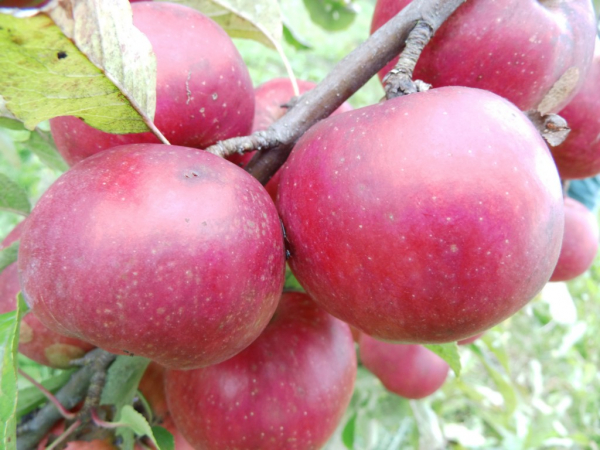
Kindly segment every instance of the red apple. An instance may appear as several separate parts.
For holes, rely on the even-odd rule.
[[[599,229],[596,216],[581,203],[571,198],[566,197],[564,201],[565,220],[564,233],[559,259],[552,275],[549,281],[565,281],[573,279],[582,274],[590,268],[594,260],[598,250]]]
[[[334,431],[350,401],[356,374],[356,358],[353,340],[349,327],[317,307],[305,293],[285,292],[273,319],[260,337],[242,353],[218,365],[191,371],[167,371],[166,390],[169,407],[177,427],[194,448],[227,449],[257,449],[266,450],[293,449],[320,449]]]
[[[227,161],[200,150],[156,144],[134,144],[105,151],[83,161],[61,176],[44,194],[29,217],[21,241],[18,264],[23,294],[30,307],[45,325],[58,332],[83,339],[109,351],[144,356],[168,367],[186,369],[218,363],[238,353],[256,339],[274,313],[284,282],[285,258],[281,225],[272,201],[262,186],[246,172]]]
[[[600,42],[597,38],[591,69],[582,88],[577,95],[559,114],[566,120],[571,130],[567,138],[560,146],[550,148],[560,175],[564,179],[574,179],[590,177],[600,173]]]
[[[262,84],[255,89],[255,112],[252,132],[266,130],[272,124],[279,119],[287,112],[287,108],[283,107],[295,96],[291,82],[288,78],[275,78]],[[278,170],[265,187],[275,202],[276,199],[280,173]],[[229,160],[243,167],[251,160],[255,152],[249,152],[242,155],[236,154],[228,157]],[[297,80],[299,93],[302,94],[314,88],[317,83],[301,80]],[[352,110],[352,106],[349,103],[345,102],[331,114],[333,115]]]
[[[97,439],[90,441],[72,441],[68,443],[64,449],[67,450],[117,450],[117,447],[111,443],[111,441],[107,439],[103,440]]]
[[[454,342],[486,330],[516,312],[540,291],[549,278],[558,258],[564,223],[560,180],[546,144],[528,119],[513,104],[487,91],[462,87],[445,87],[407,96],[328,118],[311,128],[297,143],[282,171],[277,204],[290,242],[290,268],[302,286],[327,311],[369,335],[385,340],[409,343],[433,343]]]
[[[556,112],[566,105],[581,87],[591,62],[596,32],[594,11],[590,0],[506,0],[500,1],[470,0],[462,5],[440,28],[421,54],[413,76],[437,87],[459,85],[489,90],[508,99],[523,110],[536,108],[554,84],[569,70],[574,83],[569,83],[563,100],[554,105],[551,112]],[[371,28],[372,33],[412,1],[411,0],[377,0]],[[396,63],[397,57],[380,72],[381,79]]]
[[[418,345],[395,344],[379,341],[365,334],[361,334],[359,346],[360,350],[360,358],[365,367],[375,375],[388,390],[402,397],[410,399],[419,399],[429,396],[439,389],[445,381],[449,370],[448,364],[440,357],[425,347]]]
[[[81,340],[61,335],[50,330],[42,324],[36,316],[28,312],[23,318],[20,326],[19,343],[19,352],[40,364],[56,368],[69,368],[71,360],[83,357],[94,346]],[[0,314],[12,311],[16,308],[16,297],[20,289],[17,266],[16,262],[5,268],[0,274]],[[0,249],[5,248],[20,238],[25,222],[21,222],[11,232],[0,245]]]
[[[155,124],[172,144],[190,147],[203,148],[219,140],[250,133],[254,108],[252,86],[248,71],[240,55],[228,35],[213,21],[195,10],[181,5],[159,2],[140,2],[132,5],[134,25],[146,34],[152,44],[157,60],[157,101]],[[158,139],[150,132],[121,135],[105,133],[91,127],[76,117],[58,117],[50,121],[53,136],[59,151],[70,165],[98,152],[121,144],[140,143],[159,143]]]
[[[0,8],[8,7],[29,8],[44,6],[50,0],[0,0]]]

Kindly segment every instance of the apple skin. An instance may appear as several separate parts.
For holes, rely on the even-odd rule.
[[[215,364],[233,356],[251,343],[266,326],[274,312],[284,283],[285,257],[281,225],[272,201],[262,186],[247,173],[229,162],[200,150],[157,144],[134,144],[105,151],[83,161],[61,176],[42,197],[29,217],[21,241],[18,261],[22,292],[31,309],[45,325],[55,331],[85,340],[109,351],[144,356],[167,367],[183,369]]]
[[[516,312],[540,291],[549,278],[558,258],[563,230],[563,201],[559,177],[545,142],[529,120],[509,102],[490,92],[463,87],[446,87],[406,96],[329,118],[315,125],[299,140],[283,168],[277,204],[287,235],[291,256],[288,262],[292,271],[310,296],[331,314],[371,336],[388,341],[418,344],[456,342],[488,329]]]
[[[42,324],[36,316],[29,312],[23,317],[20,328],[18,352],[43,365],[56,368],[69,368],[71,360],[82,357],[95,346],[81,340],[61,335],[50,330]],[[16,297],[20,289],[17,264],[13,263],[0,273],[0,314],[16,310]],[[0,245],[1,250],[20,238],[25,222],[25,220],[16,226]]]
[[[414,78],[422,80],[436,87],[458,85],[489,90],[511,101],[524,111],[537,107],[550,89],[569,68],[573,67],[578,73],[578,80],[569,94],[549,112],[556,112],[566,105],[582,86],[591,62],[596,32],[594,11],[591,0],[567,0],[556,2],[541,0],[470,0],[459,7],[455,13],[441,26],[422,53],[414,71]],[[411,0],[378,0],[374,11],[371,32],[375,31],[411,2]],[[398,62],[396,58],[379,72],[380,80]]]
[[[10,7],[21,8],[30,8],[39,7],[43,6],[51,0],[0,0],[0,8]]]
[[[262,84],[255,89],[255,111],[252,132],[265,130],[286,113],[288,109],[281,106],[289,102],[295,96],[290,78],[275,78]],[[244,168],[256,152],[248,152],[241,155],[237,153],[226,158]],[[276,201],[280,173],[278,170],[265,186],[274,201]],[[303,80],[297,80],[300,95],[314,88],[317,84],[312,82]],[[352,110],[353,108],[349,103],[345,102],[331,114],[333,115]]]
[[[596,216],[581,203],[571,198],[566,197],[564,201],[565,222],[563,239],[559,259],[552,275],[549,281],[567,281],[575,278],[587,271],[592,265],[598,250],[599,229]]]
[[[227,449],[296,450],[321,448],[334,431],[350,401],[356,375],[356,355],[350,327],[321,310],[305,293],[287,292],[282,296],[277,312],[267,328],[253,344],[241,353],[218,365],[191,371],[167,371],[166,380],[167,401],[176,426],[194,448]]]
[[[562,179],[577,179],[590,177],[600,173],[600,92],[598,88],[600,84],[600,39],[596,39],[595,50],[591,68],[587,76],[583,87],[571,102],[563,109],[559,113],[567,122],[571,130],[565,141],[558,146],[550,148]]]
[[[134,25],[146,34],[152,44],[157,60],[157,100],[155,123],[171,144],[203,149],[219,140],[250,133],[254,111],[254,98],[251,80],[247,68],[229,36],[215,22],[193,9],[177,4],[146,1],[132,4]],[[66,116],[50,119],[52,134],[58,149],[67,162],[71,165],[93,154],[118,145],[137,143],[159,143],[158,138],[149,132],[119,135],[102,132],[89,126],[77,117]]]
[[[360,358],[365,367],[377,377],[388,390],[402,397],[410,399],[420,399],[431,395],[441,387],[447,378],[449,366],[442,358],[423,346],[406,344],[395,344],[379,341],[365,334],[361,334],[359,344]]]

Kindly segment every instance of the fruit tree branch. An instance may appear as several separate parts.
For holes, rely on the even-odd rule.
[[[70,412],[66,409],[63,406],[56,398],[52,393],[21,369],[18,369],[18,373],[26,379],[39,390],[41,391],[48,400],[53,403],[60,413],[65,419],[74,419],[76,416],[76,414]]]
[[[17,432],[17,450],[28,450],[36,448],[38,443],[62,417],[62,416],[53,403],[48,403],[39,410],[31,420],[19,426]],[[97,367],[93,362],[84,366],[72,375],[70,380],[55,394],[56,398],[65,409],[70,410],[86,397],[91,380],[97,369]],[[100,349],[95,349],[88,353],[85,358],[88,361],[93,361],[97,359],[104,360],[110,354]]]
[[[301,96],[296,104],[280,119],[273,124],[267,131],[256,133],[248,137],[233,138],[210,147],[206,150],[222,157],[240,151],[260,149],[250,162],[246,169],[262,183],[266,183],[287,158],[295,142],[316,122],[327,117],[392,59],[403,50],[408,35],[417,23],[425,23],[435,32],[444,22],[465,0],[414,0],[392,19],[374,33],[369,38],[337,64],[335,68],[313,89]]]

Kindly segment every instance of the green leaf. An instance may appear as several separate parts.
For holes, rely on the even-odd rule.
[[[19,131],[25,130],[24,124],[21,121],[5,117],[0,117],[0,127],[12,130]]]
[[[22,120],[31,131],[38,123],[56,116],[69,115],[80,117],[90,125],[107,132],[120,133],[148,132],[148,123],[153,119],[156,101],[156,63],[149,41],[132,23],[129,4],[125,2],[101,2],[93,0],[53,2],[47,12],[52,18],[43,13],[23,19],[0,13],[0,114]]]
[[[10,245],[0,250],[0,273],[7,267],[17,261],[19,244],[19,241],[15,241]]]
[[[312,48],[303,38],[299,37],[291,27],[284,21],[283,24],[283,36],[286,42],[291,45],[297,50],[308,50]]]
[[[27,216],[31,210],[31,206],[25,190],[5,175],[0,172],[0,210],[11,212]]]
[[[119,415],[118,422],[123,425],[126,425],[133,430],[134,433],[139,436],[148,436],[158,449],[156,450],[167,450],[167,448],[163,448],[158,442],[153,434],[153,430],[143,415],[138,412],[130,405],[125,405],[121,410]],[[164,433],[170,434],[168,431],[163,429],[165,433],[161,432],[161,436],[168,444],[168,437]],[[172,448],[174,447],[174,439]],[[170,439],[173,439],[172,435]]]
[[[350,450],[354,449],[355,435],[357,413],[355,412],[350,418],[344,427],[342,434],[342,441],[346,448]]]
[[[461,365],[460,356],[458,351],[458,347],[456,343],[448,343],[446,344],[429,344],[423,345],[427,348],[435,353],[447,362],[450,367],[459,378],[461,370]]]
[[[151,428],[155,439],[157,443],[161,450],[175,450],[175,443],[173,435],[166,429],[160,426],[154,426]]]
[[[277,0],[161,0],[188,6],[201,12],[219,24],[231,37],[255,40],[270,48],[277,49],[282,39],[283,28],[280,9]]]
[[[338,31],[343,30],[349,27],[355,19],[358,12],[358,7],[350,0],[304,0],[304,4],[308,11],[312,21],[324,29],[330,31]]]
[[[55,146],[50,133],[37,129],[30,134],[29,140],[17,145],[20,149],[27,149],[36,155],[44,164],[53,169],[64,172],[64,171],[68,170],[69,166],[58,152]]]
[[[10,130],[0,128],[0,156],[4,159],[11,165],[16,168],[19,168],[21,164],[20,158],[14,142],[10,135]]]
[[[285,280],[284,289],[289,290],[296,291],[305,292],[304,288],[302,287],[289,268],[289,267],[286,266]]]
[[[101,398],[101,405],[115,405],[116,410],[120,410],[123,406],[131,404],[136,394],[139,383],[150,361],[148,359],[134,356],[135,357],[121,355],[117,357],[110,367],[107,374],[107,380]]]
[[[147,358],[126,356],[121,355],[117,357],[110,367],[107,374],[107,380],[101,396],[101,404],[106,405],[114,405],[117,411],[121,411],[124,406],[130,406],[136,394],[139,383],[150,361]],[[122,450],[132,450],[135,442],[134,435],[132,429],[124,427],[117,430],[117,435],[123,439]]]
[[[18,344],[20,321],[23,315],[28,309],[21,295],[19,293],[17,303],[17,310],[0,315],[0,360],[2,365],[0,372],[0,447],[4,450],[16,450],[16,421],[17,399],[18,394],[17,389],[17,374],[16,359]]]
[[[19,390],[16,414],[18,418],[32,411],[47,401],[45,396],[36,386],[32,386]],[[68,370],[45,380],[39,383],[51,392],[54,393],[64,385],[70,378],[74,370]]]

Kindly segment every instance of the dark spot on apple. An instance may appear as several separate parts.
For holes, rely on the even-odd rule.
[[[200,175],[195,171],[190,171],[190,172],[185,174],[186,179],[187,178],[197,177]]]
[[[190,222],[190,219],[189,218],[185,218],[185,222],[188,223]]]
[[[63,51],[59,51],[57,54],[58,59],[63,59],[67,57],[68,56],[67,53]]]

